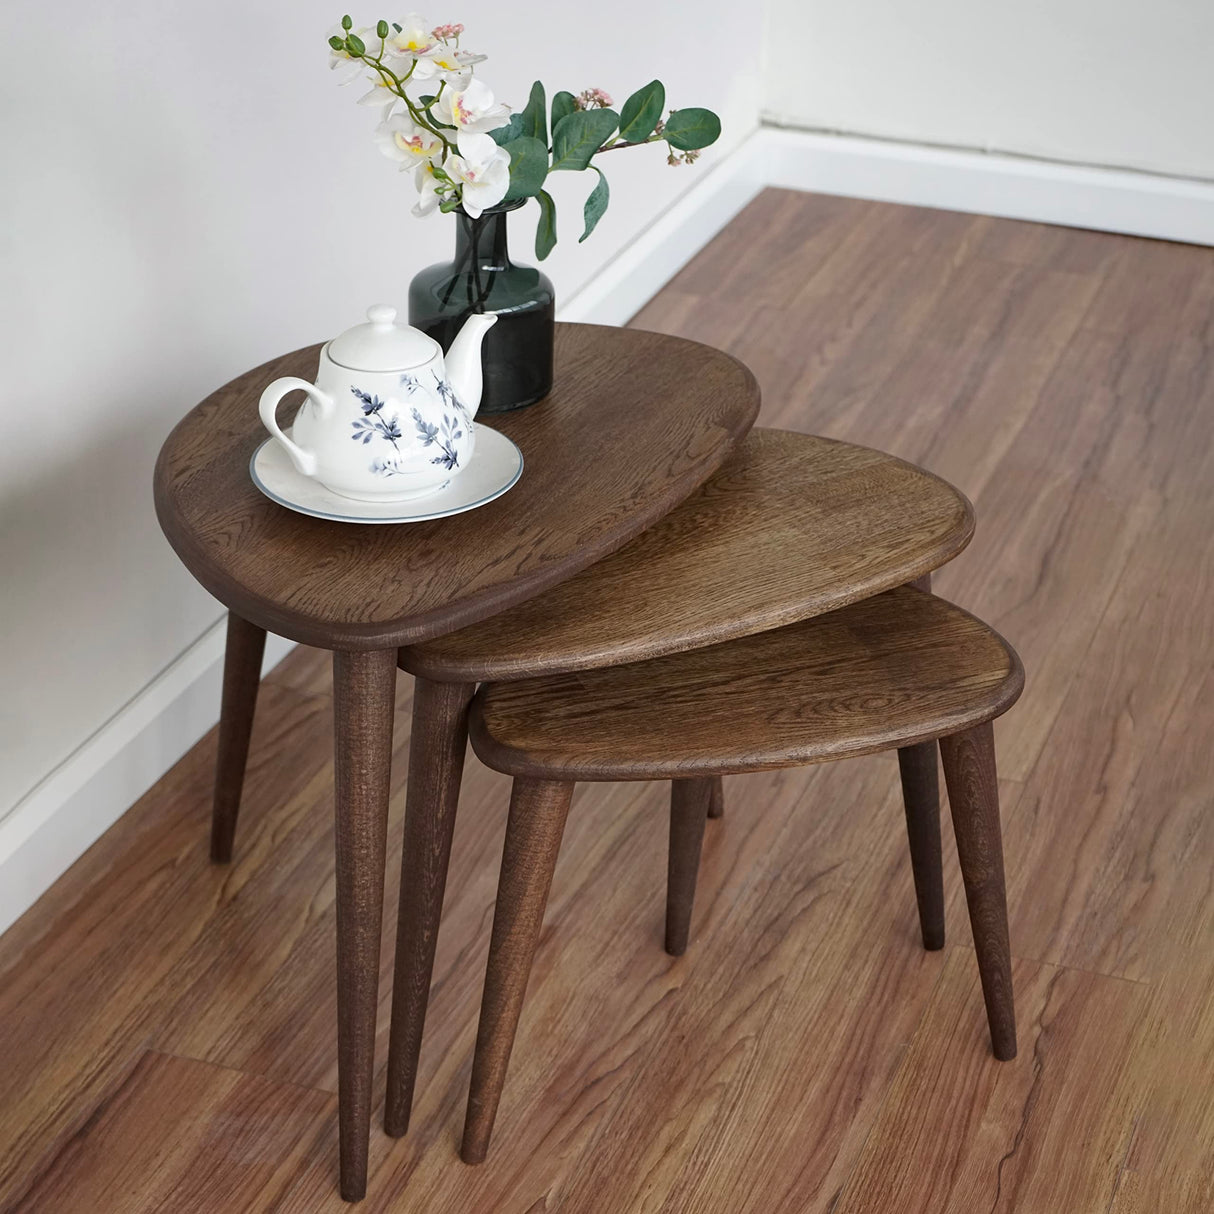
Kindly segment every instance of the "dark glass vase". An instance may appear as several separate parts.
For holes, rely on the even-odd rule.
[[[507,213],[522,205],[522,201],[503,204],[473,219],[460,210],[454,212],[456,228],[455,260],[427,267],[413,278],[409,292],[409,323],[436,339],[446,352],[466,319],[472,313],[497,313],[499,321],[487,331],[483,345],[484,388],[479,413],[500,413],[530,405],[546,396],[552,387],[554,330],[554,288],[547,276],[535,268],[511,263],[507,240]]]

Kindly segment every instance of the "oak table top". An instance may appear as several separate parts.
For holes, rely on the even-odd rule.
[[[506,680],[641,660],[718,643],[818,615],[916,579],[950,561],[970,540],[975,524],[971,505],[959,491],[927,471],[878,451],[824,438],[785,431],[754,429],[711,479],[669,514],[622,549],[566,581],[506,613],[402,650],[401,666],[417,675],[444,681]]]
[[[299,515],[265,498],[249,479],[249,458],[266,436],[256,409],[261,390],[277,376],[314,377],[320,346],[304,348],[251,370],[209,396],[180,422],[164,443],[155,471],[155,503],[162,528],[183,563],[219,601],[254,624],[303,643],[341,650],[386,649],[425,639],[495,614],[571,576],[624,545],[692,493],[718,468],[752,424],[759,406],[759,387],[746,366],[720,351],[689,340],[637,330],[563,323],[557,326],[555,387],[550,397],[536,406],[489,420],[523,450],[525,465],[519,484],[497,501],[465,514],[424,523],[362,527]]]
[[[1017,655],[994,631],[960,608],[915,587],[903,586],[855,603],[838,611],[707,649],[697,649],[650,661],[484,686],[474,700],[469,729],[475,750],[490,766],[513,775],[566,780],[661,779],[785,767],[893,749],[965,730],[998,716],[1014,703],[1023,686],[1023,670]]]

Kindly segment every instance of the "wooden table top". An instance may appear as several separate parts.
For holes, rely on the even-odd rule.
[[[827,612],[919,577],[951,560],[970,541],[974,526],[972,506],[959,491],[927,471],[881,452],[824,438],[777,430],[755,429],[714,476],[682,504],[624,548],[568,580],[503,614],[401,651],[401,665],[413,673],[444,681],[505,680],[640,660],[717,643]]]
[[[839,611],[726,643],[645,662],[485,686],[474,700],[469,733],[478,755],[490,766],[513,775],[580,780],[662,779],[787,767],[876,752],[952,734],[994,718],[1013,704],[1023,688],[1023,669],[1014,651],[991,629],[959,607],[907,585],[852,604]]]
[[[308,347],[264,364],[219,389],[191,411],[167,438],[157,462],[154,487],[158,519],[173,548],[195,577],[225,605],[255,624],[297,641],[332,649],[380,649],[419,641],[485,618],[555,585],[616,550],[675,507],[715,472],[753,423],[759,407],[759,387],[747,367],[721,351],[684,339],[631,329],[561,324],[557,326],[555,387],[549,398],[531,408],[490,418],[488,423],[514,440],[524,452],[525,469],[519,483],[499,500],[465,514],[425,523],[361,527],[299,515],[266,499],[251,482],[247,463],[266,434],[256,412],[260,393],[271,380],[286,375],[314,378],[320,346]]]

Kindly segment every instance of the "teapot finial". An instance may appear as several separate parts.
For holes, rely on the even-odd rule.
[[[388,330],[394,325],[397,314],[397,309],[390,305],[381,303],[373,305],[367,309],[366,315],[369,322],[378,330]]]

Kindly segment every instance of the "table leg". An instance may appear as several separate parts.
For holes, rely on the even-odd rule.
[[[926,950],[938,950],[944,947],[945,921],[939,805],[939,786],[936,741],[931,741],[899,748],[898,753],[906,823],[923,945]]]
[[[1017,1052],[1009,935],[992,723],[988,722],[961,733],[940,739],[940,748],[994,1053],[999,1060],[1011,1060]]]
[[[405,816],[384,1128],[387,1133],[398,1138],[408,1130],[421,1042],[426,1013],[466,747],[468,706],[476,684],[439,683],[418,677],[415,684]]]
[[[211,860],[224,864],[231,859],[245,773],[266,637],[264,631],[230,611],[228,615],[211,832]]]
[[[366,1187],[383,901],[384,874],[396,669],[396,650],[333,653],[335,735],[335,808],[340,1176],[340,1195],[349,1202],[363,1198]]]
[[[486,1156],[542,924],[574,783],[520,777],[514,780],[500,875],[461,1152],[465,1163],[480,1164]]]
[[[681,956],[687,948],[706,819],[716,778],[672,779],[671,787],[665,951],[672,956]]]
[[[711,777],[711,789],[707,815],[708,819],[719,819],[723,817],[725,804],[724,799],[723,780],[721,776]]]

